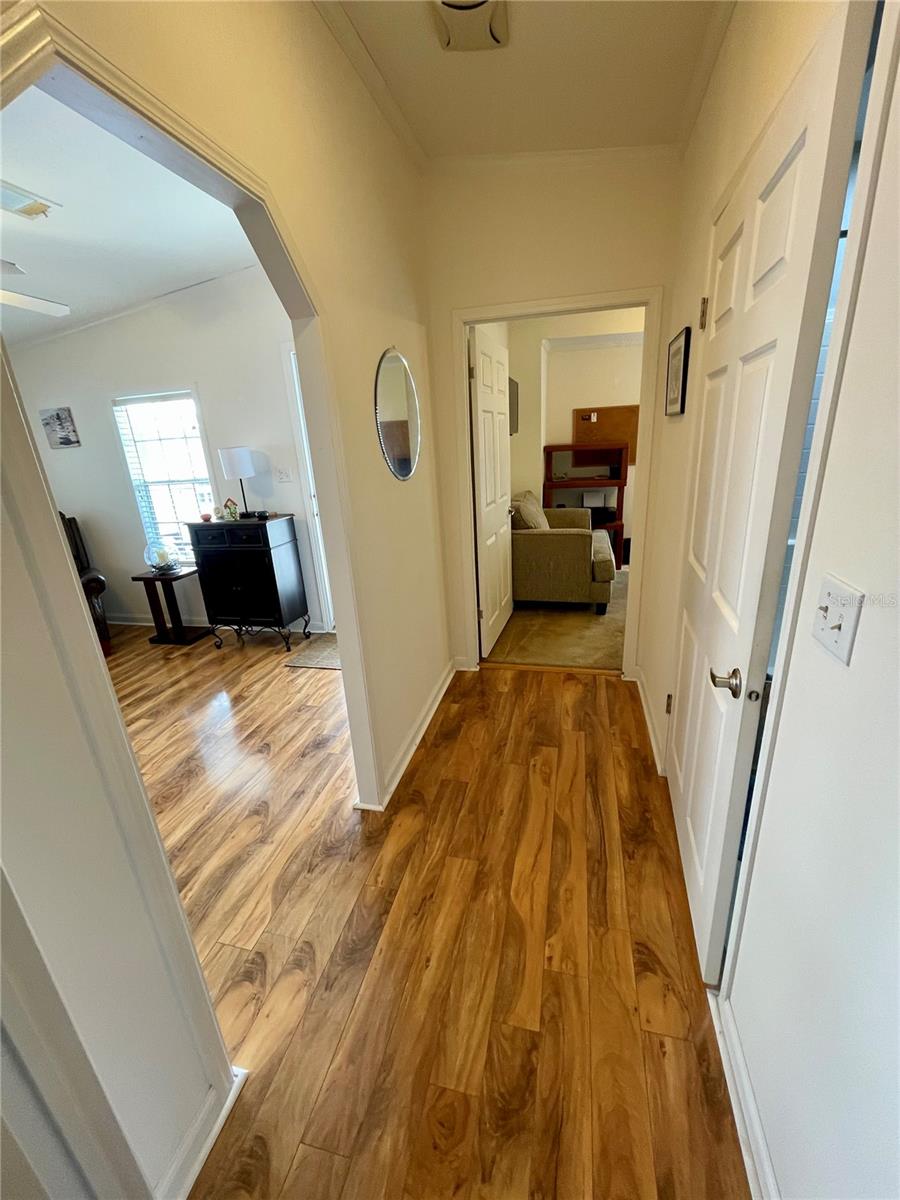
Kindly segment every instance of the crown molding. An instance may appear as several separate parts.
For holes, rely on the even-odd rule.
[[[332,34],[369,93],[381,113],[410,154],[419,170],[425,169],[429,159],[393,96],[384,78],[348,15],[345,4],[337,0],[313,0],[314,7]]]
[[[586,351],[643,345],[644,331],[633,331],[577,336],[551,337],[543,339],[543,344],[549,353]]]

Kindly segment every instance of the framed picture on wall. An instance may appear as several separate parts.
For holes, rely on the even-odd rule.
[[[55,449],[77,447],[81,444],[70,406],[39,410],[40,419],[48,440],[50,447]]]
[[[668,344],[668,360],[665,402],[665,415],[680,415],[684,413],[686,395],[691,329],[685,326]]]

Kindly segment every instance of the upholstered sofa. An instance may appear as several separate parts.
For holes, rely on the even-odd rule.
[[[616,572],[615,562],[608,534],[605,530],[591,530],[590,510],[571,508],[541,509],[533,493],[520,493],[512,499],[512,557],[514,601],[594,603],[598,613],[605,614]]]

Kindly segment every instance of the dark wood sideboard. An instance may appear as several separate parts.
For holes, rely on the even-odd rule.
[[[292,515],[286,514],[266,519],[253,518],[188,524],[208,620],[216,637],[215,644],[221,649],[220,627],[232,628],[239,640],[265,629],[273,630],[281,636],[287,652],[291,644],[291,623],[303,619],[303,636],[308,637],[309,613]]]

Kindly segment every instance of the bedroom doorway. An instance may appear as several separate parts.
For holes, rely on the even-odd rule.
[[[636,634],[639,594],[638,567],[649,465],[655,350],[647,329],[651,296],[641,301],[586,309],[509,315],[505,320],[467,322],[467,359],[470,393],[473,519],[480,660],[485,666],[543,666],[628,673],[626,642]]]

